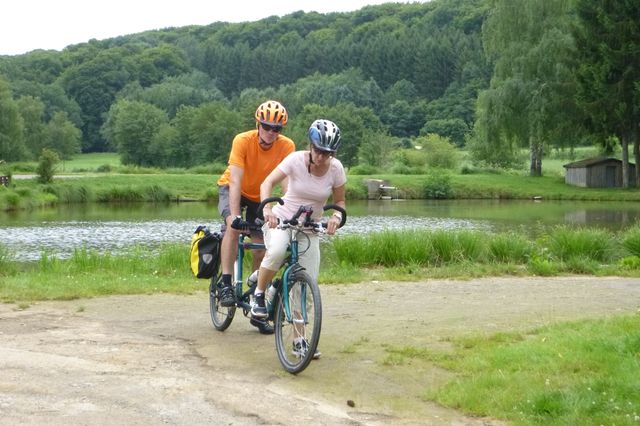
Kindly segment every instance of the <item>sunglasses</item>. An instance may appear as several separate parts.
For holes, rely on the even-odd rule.
[[[321,150],[316,147],[312,145],[312,149],[315,154],[318,155],[329,156],[333,156],[334,154],[334,152],[327,151]]]
[[[261,128],[262,126],[263,130],[272,132],[279,133],[282,131],[282,126],[273,126],[262,123],[261,124]]]

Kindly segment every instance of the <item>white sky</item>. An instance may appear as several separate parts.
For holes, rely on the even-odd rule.
[[[0,55],[18,55],[37,49],[48,49],[61,50],[68,45],[85,42],[94,38],[98,40],[150,30],[191,25],[206,25],[217,21],[230,22],[255,21],[273,15],[283,16],[296,11],[315,11],[321,13],[355,11],[367,5],[382,4],[391,0],[197,0],[58,0],[6,0],[0,8]],[[396,0],[402,3],[411,2],[407,0]]]

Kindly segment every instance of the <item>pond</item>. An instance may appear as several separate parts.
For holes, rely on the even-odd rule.
[[[165,242],[190,242],[191,235],[198,225],[204,224],[217,231],[220,221],[216,204],[194,203],[144,204],[86,204],[70,205],[27,211],[0,213],[0,243],[9,250],[14,258],[22,260],[36,260],[45,252],[58,257],[66,257],[76,248],[116,251],[138,244],[154,245]],[[515,230],[535,237],[551,227],[562,224],[602,227],[615,231],[627,228],[640,219],[640,203],[622,202],[528,201],[480,200],[377,200],[348,202],[349,220],[341,232],[345,234],[366,233],[388,229],[471,229],[492,232]]]

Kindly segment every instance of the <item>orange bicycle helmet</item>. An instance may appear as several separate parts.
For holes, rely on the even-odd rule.
[[[283,105],[278,102],[273,100],[269,100],[261,104],[257,109],[255,115],[256,122],[273,126],[280,126],[284,127],[287,123],[288,119],[288,115],[286,110]]]

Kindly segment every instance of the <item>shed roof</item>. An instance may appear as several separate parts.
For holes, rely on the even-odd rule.
[[[578,168],[587,167],[609,162],[622,163],[622,161],[618,159],[610,157],[592,157],[563,165],[564,168]],[[632,162],[628,164],[633,165]]]

